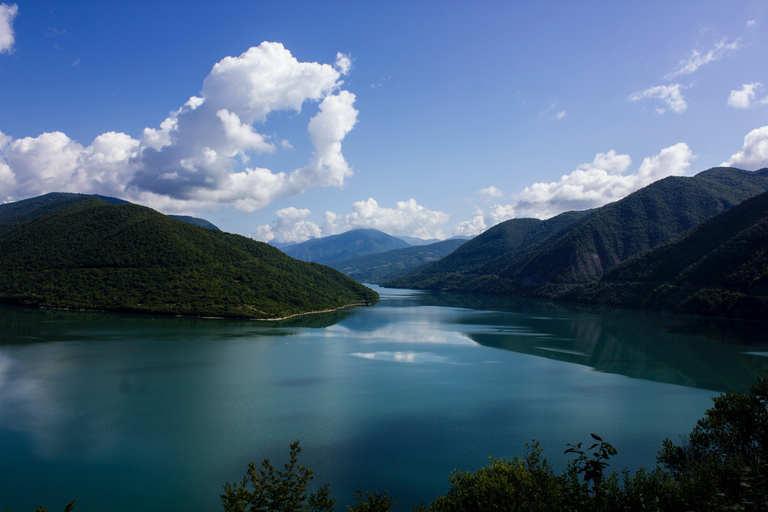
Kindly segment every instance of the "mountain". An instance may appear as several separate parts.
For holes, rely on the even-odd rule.
[[[408,236],[398,236],[398,238],[406,242],[412,246],[419,246],[428,245],[440,242],[442,240],[436,239],[424,239]]]
[[[170,217],[196,226],[214,230],[218,231],[220,230],[217,226],[210,222],[204,219],[183,215],[167,215]]]
[[[328,265],[338,270],[360,282],[369,283],[377,283],[400,276],[421,265],[438,260],[449,254],[464,244],[467,240],[461,239],[451,239],[427,245],[414,246],[330,263]]]
[[[544,221],[530,218],[509,220],[499,224],[470,240],[442,259],[420,268],[412,274],[384,282],[385,286],[408,288],[441,289],[445,290],[455,288],[455,280],[472,273],[490,262],[531,245],[552,235],[586,215],[588,212],[567,212]]]
[[[484,254],[479,250],[471,252],[465,261],[459,261],[459,251],[470,251],[482,242],[491,243],[483,237],[492,230],[477,237],[448,257],[422,270],[417,274],[385,282],[384,286],[470,291],[484,293],[553,297],[569,287],[597,281],[611,268],[634,255],[662,244],[705,220],[746,200],[768,190],[768,169],[752,172],[731,168],[714,168],[691,177],[670,177],[653,183],[621,200],[582,214],[580,218],[549,234],[534,241],[508,244],[509,250],[498,256],[505,244],[498,243],[499,249]],[[528,232],[522,222],[512,240],[524,239]],[[538,224],[532,219],[519,219],[528,223],[529,228]]]
[[[768,316],[768,193],[764,193],[713,217],[671,241],[627,260],[609,270],[599,282],[570,289],[561,293],[557,298],[629,307],[765,320]]]
[[[327,310],[377,299],[376,293],[333,269],[292,259],[277,249],[245,237],[195,226],[130,203],[116,205],[91,197],[25,222],[0,236],[0,302],[56,308],[94,309],[132,312],[256,318],[277,318],[314,311]],[[17,205],[17,213],[26,205]]]
[[[310,240],[283,248],[284,252],[290,256],[297,259],[325,264],[357,257],[385,252],[390,250],[411,247],[408,243],[400,239],[374,229],[355,229],[344,233]]]
[[[12,203],[0,204],[0,235],[40,216],[59,210],[68,206],[87,199],[96,198],[111,204],[127,204],[128,202],[117,198],[98,195],[94,195],[54,192]],[[169,216],[192,224],[216,230],[220,229],[206,220],[187,216]]]

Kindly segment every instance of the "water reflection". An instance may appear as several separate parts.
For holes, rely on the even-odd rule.
[[[383,299],[376,305],[276,322],[261,322],[70,312],[0,307],[0,461],[0,496],[24,497],[0,504],[13,510],[30,508],[29,497],[49,503],[79,494],[78,510],[208,510],[216,509],[222,482],[239,479],[250,460],[284,460],[288,443],[301,438],[303,463],[315,470],[319,480],[330,482],[341,506],[357,487],[391,491],[405,509],[445,491],[451,469],[474,469],[486,463],[488,457],[520,454],[525,442],[536,436],[558,465],[565,445],[597,431],[621,450],[615,463],[632,467],[652,463],[663,439],[688,432],[711,402],[712,391],[747,387],[755,374],[768,375],[767,343],[752,331],[730,331],[714,322],[702,329],[696,320],[660,315],[570,307],[552,303],[425,292],[378,289]],[[41,492],[39,481],[55,482]]]
[[[470,339],[482,345],[590,367],[600,371],[653,381],[720,391],[748,388],[760,376],[768,376],[768,357],[758,357],[768,354],[768,341],[764,325],[730,320],[680,316],[595,306],[568,304],[517,298],[494,297],[442,292],[409,293],[390,299],[386,289],[378,289],[386,299],[384,307],[409,307],[415,304],[464,309],[464,313],[451,318]]]

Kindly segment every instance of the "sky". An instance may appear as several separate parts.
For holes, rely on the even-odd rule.
[[[504,220],[527,217],[548,218],[563,211],[600,207],[666,176],[694,174],[723,164],[753,171],[768,165],[768,1],[451,1],[134,1],[130,2],[19,0],[0,4],[0,202],[11,202],[55,191],[103,194],[146,205],[164,213],[201,216],[227,231],[274,243],[292,243],[358,228],[376,228],[393,235],[429,239],[476,235]]]

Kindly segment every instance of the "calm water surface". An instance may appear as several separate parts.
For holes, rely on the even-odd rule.
[[[277,465],[287,460],[289,442],[301,439],[301,463],[315,470],[316,482],[328,482],[343,511],[357,487],[391,492],[404,511],[447,491],[447,478],[454,468],[473,470],[485,465],[490,457],[524,455],[525,443],[536,437],[557,469],[564,469],[566,443],[590,442],[589,433],[596,432],[619,449],[614,467],[653,465],[662,440],[687,434],[721,391],[747,388],[757,375],[768,375],[768,344],[764,330],[739,328],[717,321],[438,293],[379,289],[383,299],[375,306],[280,323],[153,317],[0,308],[0,510],[25,511],[44,503],[49,510],[59,510],[77,494],[77,511],[218,510],[222,483],[242,479],[248,463],[268,457]]]

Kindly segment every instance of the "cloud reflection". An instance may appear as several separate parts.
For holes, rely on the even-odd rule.
[[[430,363],[434,362],[441,363],[447,363],[449,358],[426,352],[400,351],[393,352],[389,351],[379,351],[375,352],[359,352],[348,354],[354,357],[375,360],[381,360],[402,363]]]

